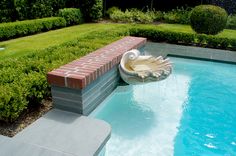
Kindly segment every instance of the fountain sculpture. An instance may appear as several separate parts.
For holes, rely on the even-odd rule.
[[[162,80],[166,78],[170,75],[172,71],[172,67],[171,63],[169,59],[165,59],[161,56],[160,56],[156,58],[152,56],[148,55],[148,56],[141,56],[139,50],[135,49],[133,49],[123,54],[119,67],[119,69],[121,77],[126,83],[131,84],[141,84],[139,83],[158,81]]]

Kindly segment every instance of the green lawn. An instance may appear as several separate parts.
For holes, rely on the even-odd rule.
[[[127,30],[134,25],[130,24],[104,24],[100,23],[100,24],[95,23],[93,24],[84,24],[76,26],[69,27],[57,30],[47,32],[30,36],[20,38],[2,42],[0,42],[0,47],[5,47],[6,49],[2,51],[0,51],[0,59],[4,59],[5,58],[21,56],[22,55],[27,54],[36,50],[39,50],[53,46],[59,45],[72,40],[85,36],[94,32],[105,30],[109,31],[110,30],[112,31],[121,27],[123,27],[125,31],[126,30]],[[153,25],[141,24],[137,26],[143,27],[159,29],[164,30],[169,30],[175,32],[180,32],[195,33],[191,28],[191,27],[187,25],[173,24],[167,24]],[[236,30],[229,30],[227,29],[225,30],[216,36],[222,37],[233,38],[235,38],[236,40]]]
[[[176,32],[191,33],[195,33],[191,28],[191,26],[189,25],[173,24],[167,24],[153,25],[139,24],[135,26],[139,26],[145,28],[153,28],[161,30],[166,30]],[[235,38],[236,40],[236,30],[225,29],[224,31],[216,35],[216,36],[230,38]]]
[[[176,32],[180,32],[195,33],[191,28],[192,27],[188,25],[174,24],[161,24],[157,26],[159,28],[165,30],[170,30]],[[235,38],[236,40],[236,30],[225,29],[224,31],[216,35],[216,36],[230,38]]]
[[[118,24],[81,24],[83,25],[74,26],[61,29],[47,32],[30,36],[20,38],[2,42],[0,42],[0,47],[5,47],[6,49],[2,51],[0,51],[0,59],[9,58],[20,56],[24,54],[27,54],[36,50],[39,50],[53,46],[59,45],[72,40],[83,37],[84,36],[92,33],[96,31],[100,31],[105,30],[109,31],[111,29],[117,28],[124,25]]]

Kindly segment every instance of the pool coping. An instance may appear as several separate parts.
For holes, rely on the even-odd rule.
[[[217,49],[207,48],[191,46],[187,46],[172,44],[166,43],[148,42],[146,43],[149,44],[156,44],[157,46],[156,45],[157,48],[160,47],[161,51],[159,51],[157,50],[156,54],[164,56],[164,57],[169,56],[186,58],[203,60],[210,61],[226,63],[231,63],[235,64],[236,62],[236,52],[234,51]]]

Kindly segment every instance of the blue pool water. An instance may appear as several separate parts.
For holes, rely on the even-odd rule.
[[[90,115],[106,121],[112,125],[112,135],[106,147],[106,156],[192,156],[236,156],[236,65],[196,60],[179,58],[173,58],[170,59],[174,64],[173,74],[167,79],[163,81],[133,86],[120,86]]]

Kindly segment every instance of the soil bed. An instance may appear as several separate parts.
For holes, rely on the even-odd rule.
[[[9,136],[7,137],[12,137],[22,130],[35,121],[50,110],[52,107],[52,100],[50,99],[46,99],[48,100],[44,100],[41,105],[39,105],[36,107],[29,107],[16,121],[12,123],[8,123],[1,121],[0,122],[0,135]]]

